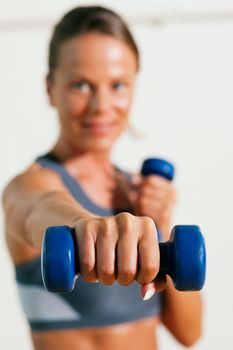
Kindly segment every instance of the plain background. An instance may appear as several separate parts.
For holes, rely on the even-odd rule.
[[[201,226],[205,236],[207,248],[207,279],[203,293],[205,312],[203,338],[194,346],[194,350],[233,349],[233,299],[232,246],[233,242],[232,221],[233,193],[232,187],[233,171],[233,120],[233,2],[221,0],[207,1],[149,0],[137,1],[105,1],[98,2],[119,11],[129,23],[139,45],[142,57],[142,67],[138,78],[131,118],[133,126],[140,131],[141,136],[135,139],[127,132],[114,149],[113,161],[128,170],[134,171],[139,169],[143,159],[149,156],[157,156],[164,157],[174,162],[177,170],[176,185],[179,195],[179,199],[174,219],[174,224],[197,224]],[[30,164],[36,156],[43,153],[53,144],[58,131],[55,112],[49,107],[44,88],[44,78],[46,71],[47,47],[53,24],[67,11],[76,5],[94,3],[89,1],[52,0],[48,1],[1,1],[0,28],[0,148],[1,155],[0,190],[2,190],[9,179]],[[3,216],[1,212],[0,271],[1,278],[0,297],[1,320],[0,325],[0,348],[6,350],[22,349],[27,350],[32,349],[27,324],[18,301],[18,296],[14,281],[14,271],[5,244],[3,230]],[[171,349],[178,350],[182,348],[162,326],[160,330],[160,350]]]

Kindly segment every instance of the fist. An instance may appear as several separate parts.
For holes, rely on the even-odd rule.
[[[78,219],[73,225],[78,247],[80,271],[82,276],[86,281],[91,282],[99,281],[107,285],[110,285],[117,281],[122,285],[126,286],[130,284],[135,280],[142,284],[142,297],[147,291],[146,285],[150,284],[151,290],[151,284],[158,274],[160,257],[156,228],[153,220],[148,217],[138,217],[126,212],[114,216],[108,217]],[[161,282],[156,289],[161,289]]]
[[[176,191],[172,182],[159,176],[155,175],[151,175],[144,177],[141,175],[139,175],[134,179],[131,191],[131,204],[133,209],[133,213],[136,215],[150,216],[153,219],[158,227],[162,232],[165,236],[165,232],[170,232],[171,221],[174,208],[176,201]]]

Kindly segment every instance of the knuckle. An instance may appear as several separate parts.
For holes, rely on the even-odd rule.
[[[94,220],[86,220],[86,221],[82,223],[82,228],[79,232],[78,230],[78,240],[81,241],[87,241],[91,239],[93,237],[95,237],[96,233],[96,221]]]
[[[94,222],[94,220],[86,219],[88,220],[84,220],[82,224],[83,228],[83,229],[85,232],[89,232],[92,227],[92,226]]]
[[[118,277],[118,281],[120,285],[124,285],[125,286],[129,285],[135,280],[135,276],[136,272],[134,269],[129,267],[130,268],[123,268],[120,272],[119,270]]]
[[[139,273],[136,277],[136,281],[140,284],[146,284],[151,282],[146,276],[141,273]]]
[[[133,220],[134,222],[134,217],[131,213],[125,212],[123,212],[117,215],[118,225],[119,223],[121,227],[125,230],[129,230],[132,226]]]
[[[156,278],[157,275],[159,271],[159,264],[155,263],[156,264],[151,264],[144,267],[141,272],[141,277],[143,281],[143,283],[149,283]]]
[[[135,279],[132,275],[131,277],[127,276],[129,277],[125,278],[121,284],[122,285],[127,286],[131,284]]]
[[[114,274],[114,270],[111,268],[107,266],[102,266],[99,272],[99,274],[101,277],[102,278],[107,279],[111,278]]]
[[[125,279],[130,280],[132,280],[134,278],[135,272],[133,269],[127,268],[129,269],[123,269],[123,271],[121,272]]]
[[[129,286],[132,282],[133,281],[129,281],[122,279],[118,279],[118,283],[122,286]]]
[[[109,236],[111,232],[110,229],[110,223],[108,219],[109,218],[104,217],[106,218],[103,218],[101,222],[102,230],[102,234],[106,235],[104,236]]]
[[[132,219],[133,217],[134,216],[130,213],[126,212],[123,212],[117,215],[121,220],[126,220],[127,221]]]
[[[147,216],[143,217],[142,218],[143,224],[147,231],[149,232],[153,231],[151,232],[154,232],[156,228],[155,225],[154,220],[151,218]]]
[[[90,274],[83,277],[83,279],[87,282],[91,283],[95,283],[97,281],[97,277],[96,274]]]
[[[87,274],[90,273],[91,270],[92,272],[93,266],[92,262],[87,258],[89,257],[84,257],[82,260],[80,266],[81,264],[81,273],[85,275],[89,275]]]
[[[125,278],[127,277],[120,277],[122,278],[118,278],[118,280],[119,284],[123,286],[127,286],[131,284],[134,280],[135,279],[131,277]]]
[[[143,274],[145,274],[145,276],[149,276],[148,277],[153,279],[154,278],[155,278],[157,274],[159,269],[158,264],[154,263],[156,264],[147,264],[143,269]]]
[[[107,237],[112,236],[115,232],[115,226],[114,221],[112,217],[105,217],[101,219],[101,234]]]
[[[113,285],[114,281],[115,283],[115,278],[111,277],[109,277],[107,278],[102,279],[101,277],[101,280],[104,284],[109,286]]]

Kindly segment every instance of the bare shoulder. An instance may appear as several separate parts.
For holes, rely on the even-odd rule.
[[[10,181],[5,188],[3,194],[3,205],[6,204],[6,200],[7,200],[9,196],[13,196],[19,194],[31,192],[40,192],[58,190],[62,191],[66,191],[65,187],[62,181],[57,173],[49,169],[41,167],[39,164],[33,164],[23,172],[19,174],[12,179]]]
[[[5,231],[7,244],[13,260],[16,264],[23,262],[39,254],[38,251],[33,247],[28,244],[22,239],[23,235],[22,223],[30,211],[30,209],[41,195],[45,194],[52,191],[58,191],[63,192],[67,191],[57,173],[49,169],[44,168],[37,164],[33,164],[23,172],[14,177],[7,185],[3,193],[2,200],[5,217]]]
[[[37,164],[33,164],[23,172],[15,177],[11,180],[3,191],[2,200],[5,216],[5,221],[11,224],[14,222],[17,228],[17,217],[26,217],[31,208],[38,199],[40,197],[52,192],[68,192],[58,174],[50,169],[44,168]]]

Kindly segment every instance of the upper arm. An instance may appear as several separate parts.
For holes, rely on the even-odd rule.
[[[3,193],[2,200],[5,216],[5,222],[9,232],[15,232],[21,230],[24,221],[29,214],[31,209],[40,196],[44,194],[48,193],[52,191],[67,192],[67,191],[61,180],[58,175],[54,172],[48,169],[42,168],[38,164],[34,164],[23,173],[19,175],[12,179],[5,189]]]

